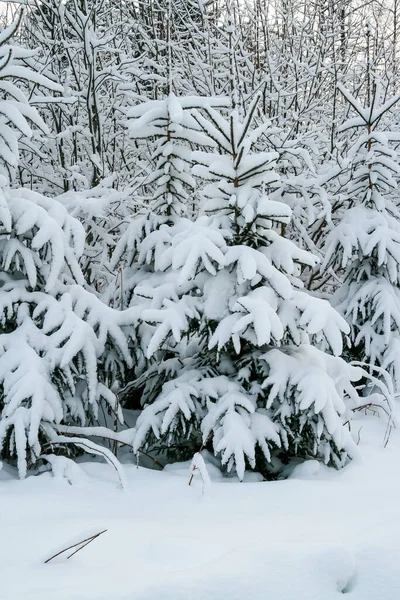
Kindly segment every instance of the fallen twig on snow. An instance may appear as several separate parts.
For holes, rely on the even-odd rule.
[[[71,549],[80,546],[79,548],[70,554],[67,558],[68,559],[78,552],[108,530],[106,529],[85,539],[80,541],[65,548],[44,561],[45,564],[50,562],[50,561]]]

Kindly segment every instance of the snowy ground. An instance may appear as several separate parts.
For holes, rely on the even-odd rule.
[[[363,421],[360,446],[362,457],[340,472],[324,469],[312,470],[286,481],[270,483],[214,481],[206,494],[202,495],[200,482],[189,488],[187,470],[160,472],[125,465],[128,487],[124,493],[116,488],[115,472],[107,465],[86,463],[81,466],[86,473],[73,485],[54,478],[48,473],[22,481],[14,481],[4,469],[0,473],[0,600],[283,600],[334,600],[347,593],[352,600],[399,600],[400,593],[400,430],[392,433],[388,447],[381,448],[386,426],[383,420]],[[46,565],[43,560],[72,541],[105,528],[107,532],[69,560],[58,559]]]

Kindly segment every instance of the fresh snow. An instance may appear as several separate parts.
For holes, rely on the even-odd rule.
[[[400,544],[398,456],[400,451],[400,433],[393,429],[387,447],[383,448],[386,424],[383,418],[363,417],[352,426],[360,431],[360,456],[342,470],[336,471],[311,460],[298,465],[287,481],[263,483],[253,474],[242,484],[235,478],[223,478],[207,454],[203,455],[211,484],[204,485],[201,475],[195,476],[189,488],[190,462],[172,465],[162,472],[125,463],[126,491],[119,490],[115,470],[102,463],[81,463],[72,470],[66,460],[57,465],[54,476],[49,473],[19,481],[13,478],[10,468],[4,465],[0,473],[1,505],[0,528],[1,600],[163,600],[335,600],[347,592],[352,600],[394,600],[399,597],[400,573],[398,566]],[[65,554],[45,565],[44,560],[65,547],[105,529],[106,533],[67,561]]]

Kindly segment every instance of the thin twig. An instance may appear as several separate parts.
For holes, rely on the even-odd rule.
[[[114,423],[114,433],[118,435],[118,426],[119,400],[119,396],[117,392],[115,395],[115,402]],[[118,454],[118,442],[116,439],[114,442],[113,448],[113,452],[116,458],[117,458]]]
[[[74,555],[77,552],[94,540],[107,531],[107,529],[96,534],[67,547],[52,556],[46,560],[45,559],[45,564],[49,562],[55,558],[69,550],[78,546],[80,546],[80,548],[79,548],[66,558],[68,559]]]
[[[384,407],[378,404],[370,402],[366,404],[356,407],[352,409],[351,408],[352,412],[357,412],[365,409],[365,410],[369,409],[373,410],[373,406],[374,407],[378,409],[382,409],[388,417],[389,419],[391,415],[388,410]]]
[[[358,445],[360,444],[360,437],[361,431],[363,427],[364,426],[361,426],[358,432],[357,446]]]

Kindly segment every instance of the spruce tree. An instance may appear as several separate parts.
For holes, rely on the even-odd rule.
[[[253,129],[256,101],[243,119],[234,110],[228,118],[207,105],[191,115],[208,139],[208,151],[193,152],[193,175],[208,182],[203,191],[203,214],[192,222],[186,219],[165,224],[138,242],[133,224],[119,245],[118,256],[127,251],[139,264],[132,277],[130,303],[137,308],[141,324],[137,334],[146,357],[146,365],[135,385],[141,389],[144,408],[138,420],[134,447],[165,447],[182,454],[204,445],[210,447],[229,471],[234,469],[242,480],[246,467],[262,471],[266,476],[275,476],[281,465],[296,456],[317,458],[340,467],[352,453],[352,439],[343,424],[347,399],[356,404],[358,397],[352,384],[361,374],[337,356],[342,352],[342,333],[348,331],[348,325],[328,303],[305,292],[298,276],[302,266],[315,264],[319,260],[280,235],[281,225],[290,222],[291,212],[287,205],[270,199],[268,194],[278,177],[274,170],[276,153],[252,153],[252,146],[264,128]],[[323,337],[327,342],[334,356],[318,350],[313,344]]]
[[[342,276],[343,282],[334,299],[335,304],[350,326],[350,340],[349,357],[366,363],[371,373],[376,373],[376,368],[389,372],[398,390],[400,383],[399,341],[400,309],[399,285],[400,281],[400,215],[398,205],[397,183],[400,173],[398,155],[392,143],[399,141],[399,134],[383,124],[384,120],[399,99],[399,95],[386,100],[384,89],[379,79],[375,78],[371,105],[362,106],[342,85],[340,90],[355,114],[342,125],[340,129],[343,135],[352,132],[350,148],[345,159],[347,166],[347,182],[341,191],[341,218],[337,220],[326,240],[324,267],[333,269]]]

